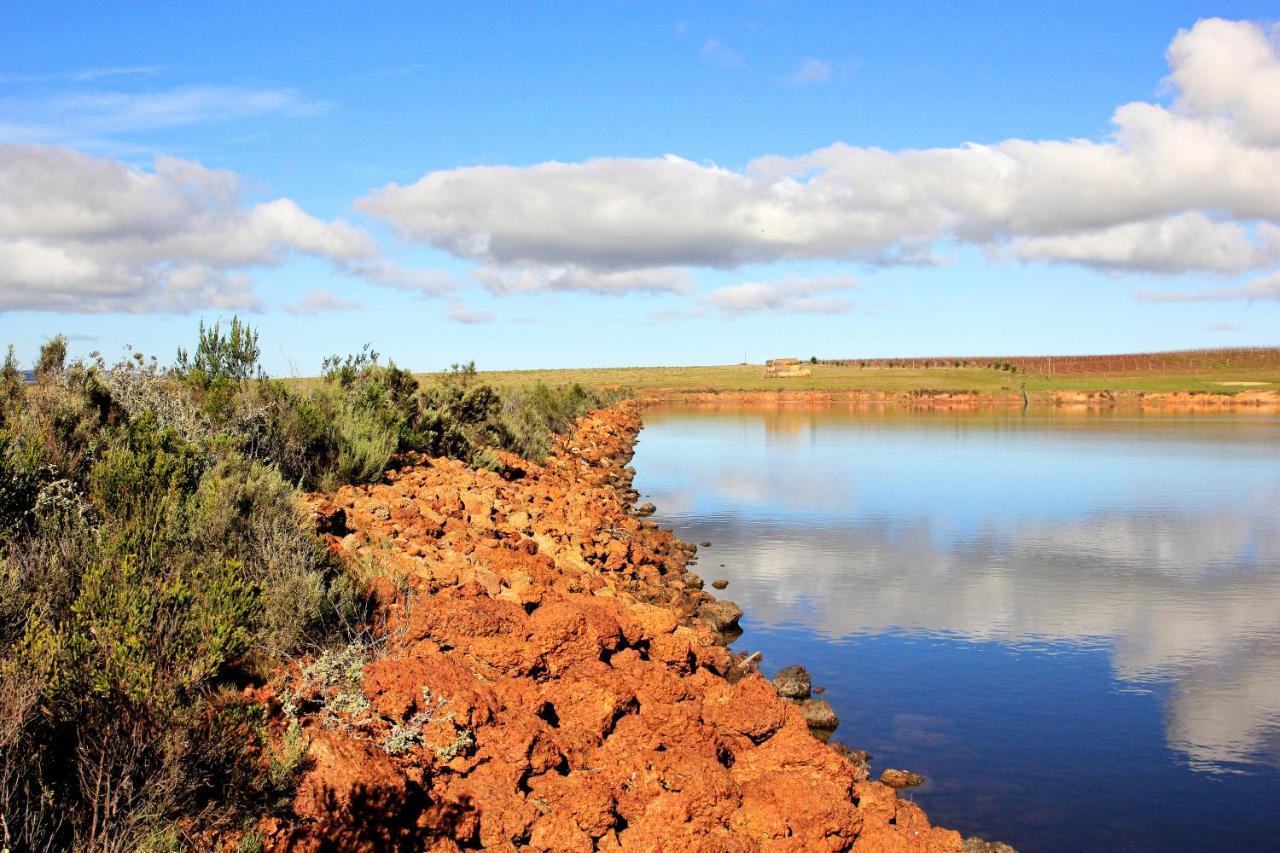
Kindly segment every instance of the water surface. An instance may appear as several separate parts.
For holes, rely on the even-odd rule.
[[[1280,419],[1258,415],[1156,416],[917,412],[833,406],[819,409],[649,410],[636,455],[636,487],[659,507],[656,518],[687,541],[711,540],[695,569],[705,578],[731,581],[724,593],[746,610],[738,649],[763,652],[766,673],[796,661],[808,667],[843,721],[835,739],[872,751],[876,768],[903,767],[926,774],[929,784],[911,794],[939,824],[1008,841],[1026,850],[1177,849],[1280,849]]]

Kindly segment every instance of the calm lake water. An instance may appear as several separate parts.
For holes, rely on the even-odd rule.
[[[842,720],[834,739],[872,751],[874,770],[901,766],[927,775],[927,785],[910,793],[936,823],[1012,843],[1024,850],[1280,850],[1280,418],[1255,415],[1156,416],[1035,413],[914,413],[834,407],[816,409],[650,410],[634,462],[637,490],[659,507],[655,519],[689,542],[711,541],[694,569],[708,582],[721,577],[746,613],[735,649],[762,651],[766,674],[794,662],[807,666]]]

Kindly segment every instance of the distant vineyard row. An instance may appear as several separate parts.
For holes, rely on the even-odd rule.
[[[1091,375],[1157,372],[1179,373],[1226,369],[1280,369],[1280,347],[1257,347],[1189,350],[1166,352],[1102,355],[1055,356],[978,356],[910,358],[824,359],[819,364],[849,367],[890,367],[913,368],[951,367],[987,368],[1043,375]]]

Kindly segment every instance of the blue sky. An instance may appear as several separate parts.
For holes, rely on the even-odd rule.
[[[193,337],[197,320],[251,314],[272,373],[315,374],[322,356],[365,344],[419,370],[473,357],[482,368],[722,363],[789,355],[828,357],[1118,351],[1280,343],[1280,59],[1266,3],[1234,3],[936,4],[673,3],[356,5],[310,4],[0,4],[0,331],[27,361],[50,334],[67,332],[77,353],[119,354],[126,343],[166,360]]]

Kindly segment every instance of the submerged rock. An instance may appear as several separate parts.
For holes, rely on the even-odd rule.
[[[1017,849],[1007,843],[999,842],[989,842],[977,837],[964,838],[962,853],[1017,853]]]
[[[899,769],[886,769],[881,773],[880,782],[896,789],[915,787],[922,785],[926,778],[919,774],[910,771]]]
[[[718,590],[722,590],[728,587],[728,581],[725,579],[717,579],[712,582],[712,587]]]
[[[798,700],[804,700],[810,698],[811,686],[811,677],[804,667],[797,665],[792,665],[782,669],[773,677],[773,683],[779,695],[785,699]]]

